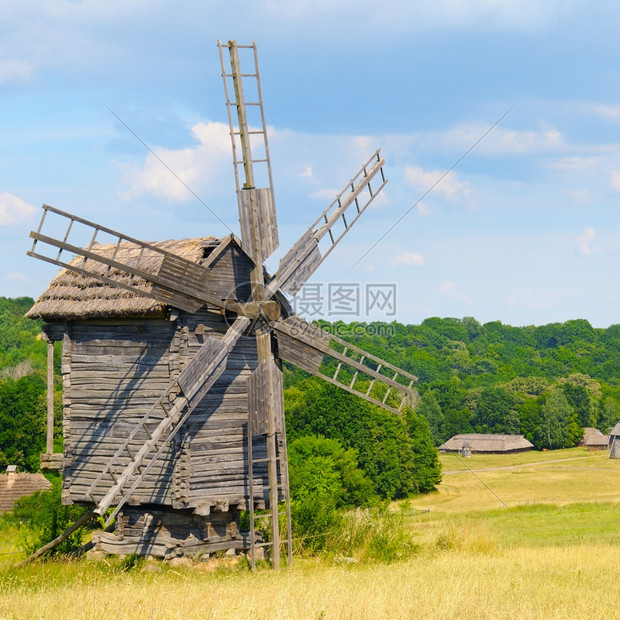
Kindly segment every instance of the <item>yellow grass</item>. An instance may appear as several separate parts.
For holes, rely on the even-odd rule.
[[[468,553],[440,553],[403,564],[328,568],[301,562],[291,571],[219,575],[187,569],[152,574],[138,573],[74,582],[64,587],[46,586],[46,566],[39,567],[37,583],[19,585],[19,575],[10,588],[4,587],[0,595],[0,617],[21,619],[42,618],[149,618],[314,619],[445,618],[480,619],[523,618],[527,619],[560,618],[617,617],[620,601],[616,569],[620,561],[620,548],[596,547],[586,549],[569,547],[546,550],[526,548],[506,550],[490,554]]]
[[[577,502],[599,502],[620,501],[620,459],[609,459],[606,451],[590,452],[583,448],[548,452],[532,452],[513,455],[474,455],[467,459],[447,454],[440,457],[445,474],[437,492],[416,498],[413,505],[417,508],[448,513],[460,511],[479,510],[543,503],[560,505]]]

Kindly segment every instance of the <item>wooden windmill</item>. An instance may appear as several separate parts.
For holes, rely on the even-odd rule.
[[[278,568],[281,546],[287,543],[289,563],[291,556],[290,511],[281,365],[282,359],[395,414],[416,403],[415,377],[295,316],[283,293],[295,295],[386,184],[379,150],[365,163],[336,198],[281,260],[275,276],[268,275],[262,263],[279,247],[269,152],[255,44],[242,47],[233,41],[219,44],[232,144],[241,236],[146,243],[46,205],[29,254],[64,268],[29,313],[44,320],[49,341],[63,340],[63,502],[94,505],[94,513],[116,519],[116,532],[99,534],[98,547],[106,552],[135,553],[163,556],[206,553],[233,548],[250,549],[253,563],[258,545],[270,546],[272,566]],[[270,519],[270,541],[256,540],[255,519]],[[250,532],[239,531],[241,511],[249,511]],[[243,70],[239,59],[245,54],[252,68]],[[286,533],[280,532],[279,521],[286,521]],[[86,234],[87,244],[72,239]],[[45,233],[51,225],[61,233]]]

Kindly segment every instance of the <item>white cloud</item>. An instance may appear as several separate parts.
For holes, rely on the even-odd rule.
[[[410,186],[420,192],[425,192],[432,188],[434,193],[440,193],[450,199],[455,199],[468,196],[472,191],[469,183],[459,181],[455,172],[453,171],[446,172],[441,170],[425,171],[421,168],[417,166],[407,166],[404,171],[405,179]]]
[[[30,219],[32,215],[36,212],[36,208],[23,200],[7,192],[0,193],[0,226],[9,226],[19,224]]]
[[[599,116],[608,120],[616,121],[620,121],[620,106],[614,106],[598,105],[594,106],[594,110]]]
[[[228,125],[217,122],[195,124],[191,130],[193,138],[200,143],[196,146],[176,150],[161,148],[153,149],[161,161],[152,154],[148,155],[142,166],[137,168],[122,165],[125,170],[122,181],[128,188],[119,194],[122,199],[129,200],[146,193],[173,202],[185,202],[193,197],[183,183],[195,191],[204,186],[208,181],[217,177],[230,162],[230,138]]]
[[[449,281],[444,281],[438,288],[438,290],[444,297],[461,301],[469,303],[472,301],[471,297],[465,293],[459,290],[457,286],[453,282]]]
[[[418,202],[415,209],[416,214],[420,216],[426,216],[430,215],[430,210],[427,205],[423,202]]]
[[[417,253],[411,252],[403,252],[390,261],[390,264],[394,266],[400,265],[419,266],[424,265],[424,259],[422,255]]]
[[[525,287],[521,287],[521,288],[510,293],[506,301],[507,305],[513,307],[518,307],[537,310],[542,309],[546,309],[554,307],[555,303],[554,298],[548,291],[538,291],[534,292],[532,289]]]
[[[576,240],[579,252],[583,255],[588,255],[592,254],[596,250],[591,246],[596,237],[596,231],[591,227],[587,227],[583,232]]]
[[[322,201],[331,203],[338,194],[340,190],[331,188],[324,189],[318,190],[310,194],[311,197]]]
[[[620,174],[617,170],[613,170],[611,173],[610,180],[610,184],[612,188],[616,191],[620,191]]]
[[[590,191],[583,189],[579,189],[571,190],[565,189],[562,193],[577,206],[582,206],[592,202],[592,195]]]
[[[304,171],[299,175],[303,178],[310,178],[313,176],[313,172],[312,167],[311,165],[307,165]]]
[[[550,167],[557,170],[566,171],[586,171],[594,168],[599,165],[600,161],[599,157],[579,157],[576,156],[572,157],[567,157],[563,158],[558,162],[551,164]]]
[[[369,209],[380,209],[391,204],[391,202],[387,191],[385,189],[378,193],[375,193],[371,203],[370,204]],[[369,198],[369,195],[366,191],[363,195],[365,198]]]
[[[476,26],[491,30],[537,30],[556,20],[558,12],[565,13],[567,8],[564,4],[556,6],[554,1],[547,4],[528,0],[516,4],[510,0],[471,0],[464,2],[457,0],[437,0],[431,3],[403,3],[398,1],[388,0],[378,4],[370,0],[297,0],[293,3],[288,0],[261,0],[260,5],[274,19],[292,22],[324,21],[343,15],[348,16],[350,27],[372,24],[376,28],[400,30],[418,30],[422,28],[435,27],[446,29],[471,27]]]
[[[12,271],[5,274],[5,279],[18,282],[31,282],[32,278],[26,274],[22,272],[16,271]]]
[[[26,81],[33,75],[33,68],[31,64],[23,60],[17,59],[8,59],[6,60],[0,60],[0,84],[15,81]]]
[[[467,123],[442,132],[433,132],[423,136],[423,142],[433,149],[441,148],[449,150],[458,150],[465,152],[475,145],[475,152],[480,153],[494,155],[504,154],[513,155],[554,151],[564,148],[565,146],[561,133],[553,128],[546,128],[539,131],[518,131],[495,127],[486,135],[490,126],[476,123]]]

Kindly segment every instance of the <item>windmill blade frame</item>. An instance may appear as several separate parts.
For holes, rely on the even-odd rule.
[[[241,238],[246,250],[256,263],[261,263],[275,251],[279,245],[272,172],[266,123],[265,119],[256,42],[251,45],[240,45],[234,40],[225,44],[218,40],[218,45],[228,117],[233,159],[233,164],[237,196]],[[243,72],[239,50],[252,51],[253,68]],[[253,127],[248,118],[248,109],[258,110],[259,114]],[[229,50],[230,70],[227,70],[224,58],[224,48]],[[253,90],[251,100],[246,100],[248,81]],[[255,168],[262,167],[267,172],[261,175],[257,175]],[[257,176],[267,184],[263,187],[257,187]],[[232,88],[229,87],[229,79],[232,80]],[[254,151],[259,149],[259,154],[255,156]]]
[[[351,344],[313,324],[309,323],[297,316],[292,316],[275,324],[274,328],[278,339],[278,353],[279,357],[320,378],[392,413],[401,414],[405,406],[414,408],[419,399],[419,394],[412,386],[418,381],[417,377]],[[331,358],[336,364],[336,370],[330,375],[323,366],[326,358]]]
[[[267,285],[268,292],[272,294],[280,288],[294,296],[349,231],[387,183],[387,179],[383,170],[385,162],[378,149],[361,167],[343,189],[280,261],[278,271]],[[329,244],[326,251],[322,254],[318,243],[329,235]],[[380,183],[374,190],[371,182],[379,174]],[[353,207],[353,216],[347,221],[347,213]],[[342,227],[339,232],[334,232],[338,224]]]
[[[225,309],[225,304],[221,299],[207,293],[210,264],[214,263],[226,247],[230,237],[225,237],[209,256],[206,264],[200,265],[153,245],[48,205],[42,205],[43,213],[37,230],[30,233],[33,243],[28,255],[115,286],[149,297],[192,313],[206,303]],[[62,221],[66,221],[66,227],[62,240],[41,233],[50,213],[56,215]],[[113,269],[147,281],[154,285],[150,291],[113,279]],[[85,248],[68,242],[76,222],[92,233],[89,243]],[[115,246],[111,257],[97,251],[99,246],[97,238],[102,233],[115,240]],[[115,260],[121,250],[127,251],[129,245],[136,255],[132,264]],[[39,243],[58,249],[57,257],[51,257],[36,251]],[[84,258],[79,264],[61,259],[64,251]],[[105,274],[89,267],[92,262],[107,267]]]

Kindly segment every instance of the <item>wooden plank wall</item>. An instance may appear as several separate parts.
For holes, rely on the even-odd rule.
[[[73,501],[83,498],[84,493],[134,427],[167,387],[170,380],[170,368],[174,367],[176,354],[171,351],[176,334],[175,325],[168,320],[149,320],[145,321],[105,322],[73,322],[65,338],[63,361],[65,440],[65,462],[64,485]],[[154,466],[135,498],[136,500],[169,503],[171,499],[170,481],[173,473],[173,447],[162,456],[161,463]],[[138,435],[128,448],[136,453],[146,436]],[[117,471],[129,462],[129,455],[117,465]],[[152,419],[154,427],[164,413]]]

